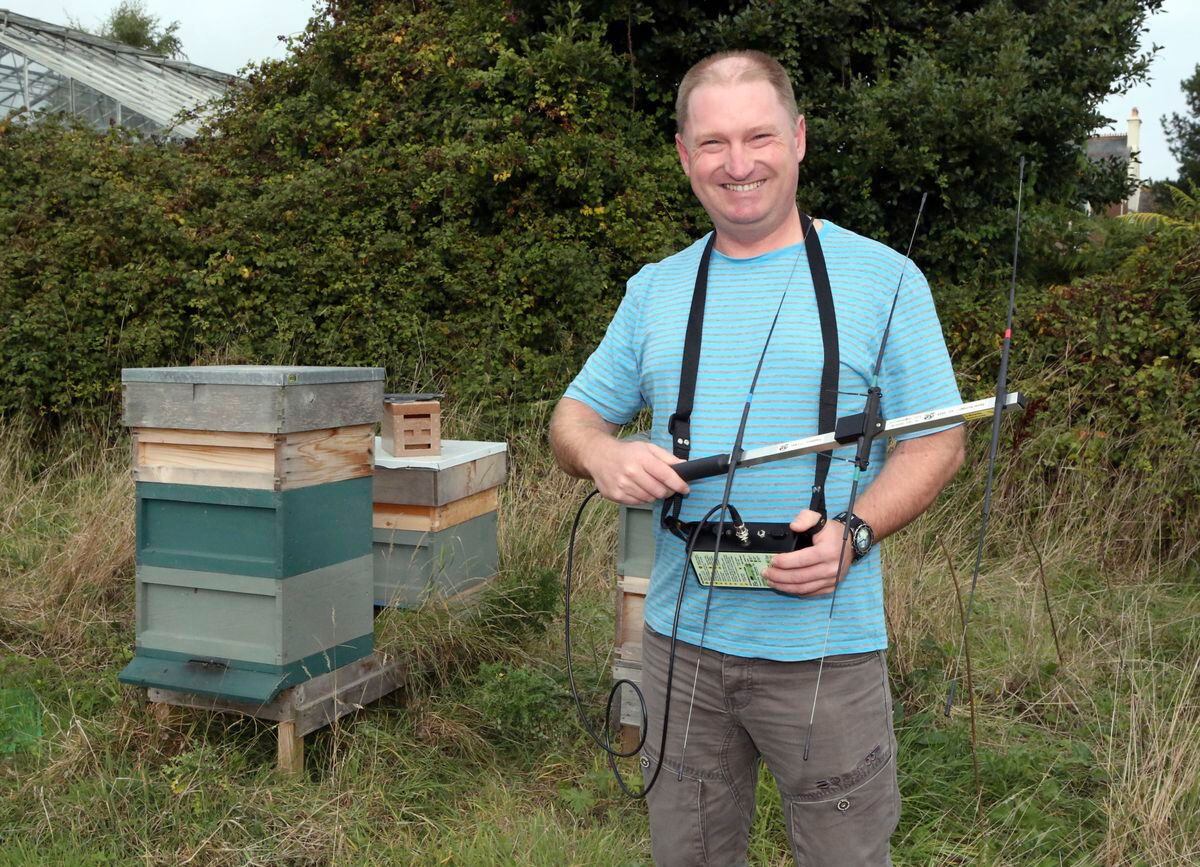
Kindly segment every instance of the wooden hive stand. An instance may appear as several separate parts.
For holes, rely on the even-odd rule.
[[[279,770],[287,775],[301,773],[304,767],[304,739],[307,734],[324,727],[405,685],[407,667],[399,657],[389,657],[377,651],[371,655],[282,691],[270,702],[260,704],[198,694],[151,687],[146,691],[154,713],[161,717],[165,709],[172,706],[239,714],[277,723],[277,760]]]

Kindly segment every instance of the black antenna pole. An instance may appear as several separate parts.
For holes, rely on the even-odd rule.
[[[997,404],[993,415],[988,464],[980,530],[977,543],[973,570],[961,635],[954,659],[954,676],[950,683],[944,707],[944,716],[950,716],[957,688],[957,666],[968,637],[968,629],[980,571],[991,506],[995,466],[1000,434],[1003,395],[1007,393],[1007,378],[1015,301],[1025,165],[1025,159],[1022,155],[1019,165],[1019,180],[1013,253],[1006,324],[1002,342],[1001,355],[997,384]]]

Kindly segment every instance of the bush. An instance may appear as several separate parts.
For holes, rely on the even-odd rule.
[[[202,263],[194,233],[221,187],[174,146],[148,147],[119,130],[104,134],[47,120],[34,126],[0,125],[0,245],[0,413],[19,408],[54,415],[110,404],[119,394],[119,368],[125,365],[187,361],[192,357],[193,312],[186,283],[189,271]]]
[[[501,2],[481,1],[452,6],[335,9],[316,19],[287,61],[267,64],[231,95],[210,134],[186,148],[142,146],[120,133],[102,135],[52,124],[4,127],[0,167],[10,181],[0,196],[0,232],[8,241],[0,258],[1,412],[19,409],[55,414],[112,401],[120,366],[187,363],[197,358],[280,363],[384,365],[395,388],[439,388],[500,415],[513,405],[557,397],[602,331],[635,268],[678,247],[687,238],[692,203],[670,147],[610,86],[619,64],[595,28],[574,20],[525,40],[518,38]]]
[[[1015,428],[1019,457],[1031,471],[1052,482],[1061,472],[1092,472],[1102,479],[1123,468],[1160,487],[1164,526],[1176,528],[1160,541],[1169,547],[1173,531],[1183,532],[1180,521],[1200,519],[1200,464],[1194,432],[1200,425],[1200,251],[1200,221],[1192,217],[1136,221],[1086,221],[1106,228],[1107,244],[1096,233],[1096,262],[1123,255],[1123,261],[1107,272],[1086,272],[1073,281],[1043,286],[1022,285],[1014,334],[1013,383],[1034,400]],[[976,361],[958,366],[965,394],[980,395],[991,392],[1005,298],[997,290],[994,300],[980,304],[973,286],[945,291],[940,307],[953,357]],[[1163,465],[1177,468],[1167,475],[1155,469]]]

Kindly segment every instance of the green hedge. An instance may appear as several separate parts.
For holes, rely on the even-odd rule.
[[[48,122],[0,126],[0,413],[31,412],[52,418],[112,407],[121,367],[212,361],[385,365],[393,388],[438,388],[496,420],[556,397],[602,334],[630,274],[708,228],[684,181],[664,127],[663,103],[687,42],[685,30],[660,20],[661,42],[638,43],[633,63],[616,48],[608,8],[533,16],[533,4],[472,0],[458,4],[336,2],[316,18],[285,60],[258,67],[225,101],[212,128],[186,147],[138,143],[117,131],[101,134]],[[1124,14],[1102,52],[1069,87],[1045,33],[1022,43],[1012,25],[1026,19],[1001,3],[975,13],[945,2],[946,32],[925,44],[916,39],[929,9],[879,32],[876,46],[860,34],[845,47],[855,75],[842,82],[816,66],[801,71],[803,100],[819,108],[804,193],[828,216],[882,237],[913,216],[902,201],[931,170],[938,203],[916,256],[929,274],[966,273],[957,283],[934,280],[947,332],[967,390],[987,390],[1003,308],[1016,150],[996,152],[1007,105],[1023,94],[1085,94],[1131,70],[1127,30],[1145,12],[1143,0],[1122,0],[1104,14]],[[1072,161],[1046,150],[1082,122],[1084,110],[1066,124],[1011,131],[1044,159],[1031,180],[1023,276],[1034,284],[1022,294],[1016,374],[1054,370],[1062,379],[1039,382],[1052,420],[1065,382],[1088,381],[1127,431],[1153,425],[1169,399],[1195,407],[1195,290],[1184,228],[1145,239],[1138,227],[1104,233],[1070,206]],[[782,3],[695,22],[700,31],[729,42],[733,20],[769,44],[770,22],[790,21],[798,6]],[[797,23],[796,40],[777,47],[796,66],[805,45],[827,42],[843,25],[828,16]],[[967,50],[986,34],[1005,35],[996,57]],[[1048,90],[1022,90],[1039,62],[1053,81]],[[1102,30],[1098,12],[1080,13],[1077,31]],[[949,84],[973,69],[964,93]],[[664,65],[660,76],[647,78],[652,57]],[[981,66],[1007,58],[989,79]]]

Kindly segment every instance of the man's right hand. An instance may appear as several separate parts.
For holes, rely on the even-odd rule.
[[[557,461],[563,470],[574,476],[591,478],[602,496],[617,503],[632,505],[648,503],[674,493],[687,494],[690,488],[671,467],[682,461],[662,448],[645,441],[623,441],[614,437],[620,426],[604,419],[587,404],[564,396],[556,406],[550,425],[550,439]]]
[[[661,447],[642,441],[631,442],[597,437],[590,452],[584,458],[584,464],[601,495],[609,500],[626,505],[644,504],[666,497],[674,493],[689,494],[689,487],[671,467],[683,461]]]

